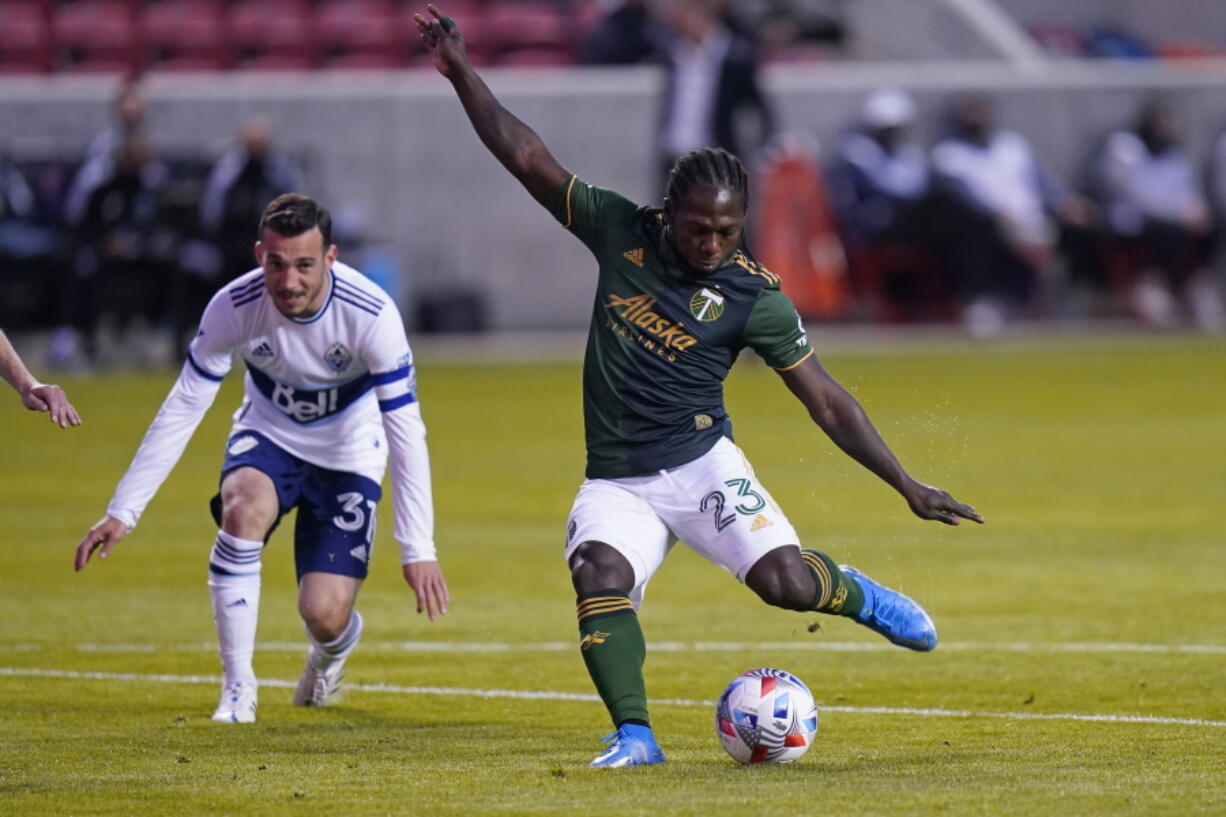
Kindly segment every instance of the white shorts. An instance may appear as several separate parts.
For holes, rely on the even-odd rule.
[[[625,557],[634,569],[635,585],[630,597],[637,610],[645,587],[672,547],[679,539],[709,561],[721,566],[742,582],[750,568],[765,554],[782,546],[800,544],[796,531],[765,488],[757,480],[747,458],[731,440],[723,437],[709,452],[682,466],[650,475],[613,479],[588,479],[581,485],[568,518],[566,556],[567,562],[581,543],[592,541],[607,543]]]

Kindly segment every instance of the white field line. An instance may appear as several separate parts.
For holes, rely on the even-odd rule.
[[[1226,721],[1192,718],[1122,715],[1100,715],[1077,713],[1027,713],[985,712],[929,708],[826,706],[819,703],[819,711],[859,715],[889,715],[927,717],[988,718],[1018,720],[1063,720],[1084,722],[1226,727]],[[348,684],[345,688],[349,691],[411,695],[443,695],[453,697],[599,702],[600,698],[596,694],[502,689],[485,689],[383,684]],[[0,677],[28,677],[73,680],[145,683],[220,684],[221,678],[217,676],[122,673],[26,668],[0,667]],[[653,705],[692,707],[714,707],[715,701],[686,699],[652,699]],[[297,681],[277,679],[262,679],[259,684],[264,687],[295,688]]]
[[[1085,653],[1197,654],[1226,656],[1226,645],[1086,642],[1028,642],[1006,643],[972,642],[942,642],[939,647],[940,652]],[[885,642],[788,641],[784,642],[658,642],[649,643],[649,651],[663,653],[708,652],[749,652],[760,651],[783,652],[891,652],[899,649]],[[393,653],[439,652],[444,653],[508,653],[565,652],[575,649],[576,642],[527,642],[386,641],[361,643],[362,651]],[[86,653],[147,653],[213,651],[216,645],[211,642],[172,644],[144,643],[79,643],[72,646],[75,651]],[[15,643],[0,645],[0,652],[37,652],[48,649],[62,649],[62,644]],[[305,642],[259,642],[256,650],[267,652],[299,652],[305,649]]]

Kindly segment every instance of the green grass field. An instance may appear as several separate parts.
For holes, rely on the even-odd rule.
[[[886,487],[834,449],[768,369],[744,360],[728,384],[739,443],[807,541],[924,601],[939,626],[943,646],[926,656],[903,651],[849,621],[770,609],[721,571],[679,547],[650,586],[641,616],[649,644],[647,678],[656,729],[670,763],[613,772],[585,768],[609,726],[577,653],[572,591],[560,558],[566,513],[583,469],[577,363],[471,365],[431,360],[425,345],[418,349],[423,405],[430,426],[439,546],[453,595],[450,615],[432,625],[416,614],[400,575],[386,511],[372,573],[360,599],[368,629],[347,670],[347,696],[334,708],[305,711],[288,704],[305,645],[294,604],[292,552],[284,529],[266,550],[257,669],[262,679],[260,721],[244,728],[210,723],[219,681],[204,572],[214,529],[206,511],[239,381],[233,377],[139,527],[108,560],[71,572],[74,545],[99,516],[173,375],[119,375],[64,382],[87,424],[62,432],[0,393],[4,441],[0,516],[0,814],[487,815],[491,814],[1170,815],[1226,813],[1226,343],[1194,337],[1120,337],[988,344],[902,342],[828,353],[824,362],[859,398],[909,470],[979,507],[989,524],[951,528],[917,521]],[[711,702],[733,675],[760,665],[785,667],[808,682],[823,712],[814,749],[794,765],[742,768],[724,756],[713,733]]]

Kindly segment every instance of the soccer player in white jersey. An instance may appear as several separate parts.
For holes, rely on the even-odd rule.
[[[339,688],[344,662],[360,638],[363,620],[353,606],[368,569],[383,471],[391,453],[395,540],[400,544],[403,574],[430,620],[446,612],[450,595],[435,552],[428,456],[412,357],[398,310],[384,292],[355,270],[337,261],[328,211],[308,197],[290,193],[274,199],[263,212],[255,254],[260,267],[224,285],[207,306],[181,374],[152,423],[100,521],[92,527],[77,547],[74,568],[81,571],[95,551],[103,559],[131,529],[179,458],[238,355],[247,363],[244,400],[235,414],[213,508],[220,527],[210,555],[208,577],[224,675],[221,701],[212,719],[222,722],[254,722],[257,703],[257,681],[252,664],[260,590],[261,551],[273,529],[288,510],[297,509],[294,537],[300,611],[309,641],[306,664],[292,701],[299,706],[326,706]]]

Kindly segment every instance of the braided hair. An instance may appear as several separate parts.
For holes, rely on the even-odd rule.
[[[668,177],[666,187],[666,198],[672,206],[676,207],[693,188],[706,185],[724,189],[740,197],[743,207],[747,212],[749,202],[748,177],[743,165],[737,157],[723,148],[706,147],[689,151],[674,162]]]

